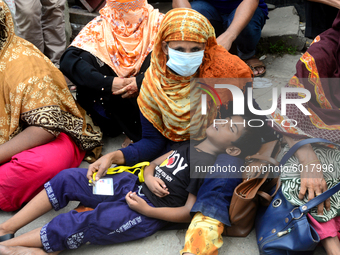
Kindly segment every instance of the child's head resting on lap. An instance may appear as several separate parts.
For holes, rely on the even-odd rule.
[[[255,154],[260,148],[261,144],[261,138],[259,134],[258,127],[252,127],[248,126],[248,122],[246,117],[234,115],[225,119],[226,120],[217,121],[209,127],[207,128],[206,132],[207,138],[201,143],[196,147],[199,149],[208,153],[218,155],[216,154],[226,153],[232,156],[239,157],[244,159],[246,156]]]

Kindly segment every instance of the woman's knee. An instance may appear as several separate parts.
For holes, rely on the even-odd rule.
[[[200,13],[207,18],[210,22],[214,20],[215,21],[221,21],[222,23],[222,20],[219,13],[218,12],[215,7],[212,6],[209,2],[203,1],[194,1],[190,3],[192,8],[193,9]]]
[[[251,20],[241,32],[235,41],[241,51],[244,49],[244,51],[250,51],[255,49],[261,37],[262,29],[265,23],[266,18],[264,13],[263,12],[260,8],[257,8]]]

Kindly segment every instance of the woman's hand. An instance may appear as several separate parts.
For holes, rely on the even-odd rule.
[[[319,161],[316,156],[314,151],[311,153],[309,158],[317,158],[308,162],[300,161],[300,162],[304,167],[300,174],[301,180],[301,185],[299,194],[299,198],[301,201],[308,191],[308,200],[312,199],[326,191],[328,188],[325,180],[324,180],[322,167]],[[322,216],[324,207],[328,210],[330,210],[330,197],[324,202],[318,205],[317,209],[317,213]]]
[[[128,78],[118,77],[114,77],[112,84],[112,94],[116,94],[116,92],[122,89],[127,85],[129,84],[129,82]]]
[[[144,215],[146,215],[147,210],[151,207],[146,203],[146,201],[138,196],[137,195],[135,192],[129,191],[126,196],[125,198],[129,208],[135,211]]]
[[[110,153],[101,157],[93,163],[89,165],[89,167],[87,173],[87,178],[90,180],[92,180],[93,175],[96,171],[97,172],[94,182],[100,179],[101,177],[106,175],[107,170],[112,164],[112,158],[110,154]]]
[[[223,47],[228,51],[229,51],[231,47],[234,40],[234,39],[227,35],[229,34],[226,33],[224,33],[220,35],[217,39],[217,43]]]
[[[323,170],[321,165],[310,143],[305,145],[300,147],[295,153],[296,157],[298,158],[299,162],[303,167],[302,171],[300,172],[301,184],[299,193],[298,197],[301,201],[308,191],[308,200],[312,199],[326,191],[328,188],[323,176]],[[330,209],[330,200],[329,198],[322,203],[318,205],[318,214],[322,215],[324,207],[328,210]],[[290,148],[298,142],[287,136],[284,137],[288,144]]]
[[[129,78],[123,78],[115,77],[112,84],[112,94],[115,95],[123,95],[120,97],[125,98],[137,97],[138,95],[138,88],[137,84],[136,79],[135,77]]]
[[[149,189],[152,193],[159,197],[164,197],[170,194],[168,190],[168,189],[163,181],[163,180],[153,176],[145,176],[145,183]]]
[[[106,174],[108,168],[113,164],[123,165],[125,163],[125,159],[123,153],[119,150],[112,152],[105,155],[101,157],[96,161],[89,166],[87,174],[87,178],[92,181],[92,177],[95,172],[97,172],[94,182],[98,180]]]

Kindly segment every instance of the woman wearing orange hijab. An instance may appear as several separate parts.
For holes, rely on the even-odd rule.
[[[217,115],[217,109],[211,100],[208,118],[203,118],[197,108],[197,118],[191,118],[191,109],[195,109],[190,101],[190,80],[194,78],[229,78],[230,82],[241,89],[245,87],[246,83],[251,81],[252,73],[249,67],[236,56],[232,55],[221,46],[217,44],[213,27],[203,15],[191,9],[179,8],[171,10],[167,13],[159,30],[152,53],[150,66],[146,72],[142,87],[137,101],[141,112],[141,120],[143,131],[141,140],[136,143],[131,144],[127,147],[107,154],[89,166],[88,178],[92,177],[93,172],[97,172],[98,180],[112,164],[119,164],[132,165],[145,160],[149,161],[171,150],[171,145],[189,140],[193,121],[200,124],[194,126],[198,128],[197,138],[203,138],[205,127],[211,124],[213,120]],[[221,89],[218,93],[224,106],[232,99],[231,92]]]
[[[125,0],[107,0],[105,7],[100,10],[100,15],[84,27],[61,58],[60,69],[77,87],[77,100],[107,136],[116,136],[123,132],[136,143],[141,137],[141,127],[138,107],[136,100],[146,70],[150,62],[150,53],[153,48],[157,32],[164,15],[150,5],[144,0],[129,1]],[[122,145],[126,145],[127,141]]]

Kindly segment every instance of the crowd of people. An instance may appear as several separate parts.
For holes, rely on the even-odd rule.
[[[255,57],[255,51],[268,15],[267,4],[262,0],[206,1],[173,0],[173,9],[164,15],[144,0],[107,0],[99,15],[84,27],[67,49],[63,29],[63,1],[14,1],[17,11],[14,18],[4,0],[0,0],[0,87],[2,91],[0,113],[0,209],[4,211],[19,211],[7,221],[0,223],[0,254],[58,254],[64,250],[77,248],[86,243],[104,245],[125,242],[149,236],[173,223],[190,223],[181,254],[217,254],[223,243],[222,234],[225,226],[230,226],[229,209],[234,189],[243,180],[238,176],[215,174],[209,178],[193,176],[196,167],[222,166],[229,165],[238,170],[244,165],[246,157],[257,153],[263,143],[280,138],[282,142],[281,156],[300,140],[308,138],[324,138],[340,145],[340,92],[337,79],[328,78],[339,78],[340,11],[329,29],[316,36],[312,44],[296,64],[296,73],[285,87],[306,88],[311,94],[311,100],[305,104],[311,115],[305,115],[294,105],[287,105],[287,115],[281,114],[281,102],[270,117],[275,125],[256,128],[244,124],[254,116],[246,108],[245,115],[233,115],[233,97],[229,90],[212,87],[212,80],[221,79],[244,93],[247,102],[247,88],[251,87],[254,77],[264,76],[266,69],[264,63]],[[324,192],[338,183],[338,172],[328,173],[307,171],[315,165],[331,165],[339,169],[339,151],[333,147],[305,145],[299,149],[285,166],[290,167],[297,162],[306,168],[299,174],[282,176],[282,192],[292,204],[301,205]],[[327,254],[340,254],[339,192],[312,210],[308,216],[311,223],[319,235]],[[78,168],[85,155],[101,147],[103,135],[114,137],[122,133],[126,135],[122,148],[100,157],[87,168]],[[74,210],[57,216],[45,225],[24,234],[15,236],[19,229],[53,209],[57,211],[67,206],[69,201],[78,201],[87,210]],[[131,166],[144,161],[150,162],[139,177],[128,172],[106,175],[112,164]],[[114,194],[96,194],[93,187],[108,178],[113,181]],[[77,86],[76,99],[69,91],[65,77]],[[278,124],[289,119],[297,120],[297,125],[286,127]],[[290,93],[289,99],[302,98],[300,94]],[[205,95],[210,95],[204,105],[201,100]],[[236,48],[236,55],[229,53],[232,47]],[[15,35],[13,17],[19,34]],[[260,109],[254,99],[254,107]]]

